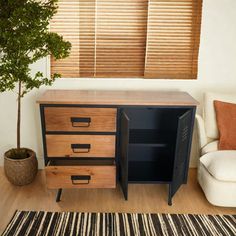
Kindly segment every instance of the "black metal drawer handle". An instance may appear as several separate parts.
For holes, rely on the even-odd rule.
[[[91,176],[87,175],[73,175],[72,177],[71,175],[71,180],[73,185],[88,184],[89,184],[90,180],[91,180]],[[85,182],[80,182],[83,181]]]
[[[71,148],[74,154],[75,153],[89,153],[91,148],[91,145],[89,144],[71,144]]]
[[[73,127],[89,127],[91,122],[91,118],[89,117],[71,117],[72,128]]]

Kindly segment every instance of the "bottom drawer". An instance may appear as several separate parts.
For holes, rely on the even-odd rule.
[[[97,162],[90,164],[89,162],[77,161],[69,161],[71,162],[62,161],[58,162],[54,161],[53,162],[49,162],[45,169],[46,175],[46,181],[47,187],[52,189],[61,188],[116,188],[116,167],[114,161],[109,163],[103,162]]]

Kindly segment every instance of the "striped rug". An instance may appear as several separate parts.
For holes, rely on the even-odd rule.
[[[174,235],[178,236],[185,235],[195,235],[216,236],[220,235],[225,236],[236,236],[236,215],[204,215],[182,214],[150,214],[116,213],[76,213],[50,212],[20,211],[16,211],[12,219],[3,233],[3,236],[8,235],[18,235],[22,236],[29,235],[31,236],[36,235],[69,235],[89,235],[114,236],[118,235],[122,236],[129,235],[139,236],[146,235]]]

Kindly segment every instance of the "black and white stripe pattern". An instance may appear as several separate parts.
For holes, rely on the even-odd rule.
[[[110,235],[115,236],[131,236],[148,235],[152,236],[157,235],[174,235],[178,236],[185,235],[201,235],[208,236],[212,235],[216,236],[220,235],[225,236],[236,236],[236,215],[204,215],[182,214],[152,214],[118,213],[93,213],[51,212],[17,211],[16,212],[11,221],[3,233],[2,236],[11,235],[18,235],[23,236],[28,235],[33,236],[40,235],[73,235],[71,236],[80,235],[97,235],[106,236]]]

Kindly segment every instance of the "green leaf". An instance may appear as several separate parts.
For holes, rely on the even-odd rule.
[[[22,86],[25,88],[21,95],[23,96],[34,88],[38,88],[43,85],[51,85],[56,78],[60,77],[60,74],[55,74],[50,78],[45,78],[40,71],[33,75],[31,74],[30,65],[36,62],[36,61],[49,55],[53,56],[56,59],[62,59],[69,56],[71,47],[71,43],[64,40],[62,36],[48,31],[48,28],[50,21],[57,10],[57,0],[40,1],[28,0],[0,0],[0,92],[11,90],[13,90],[18,82],[21,81]]]

